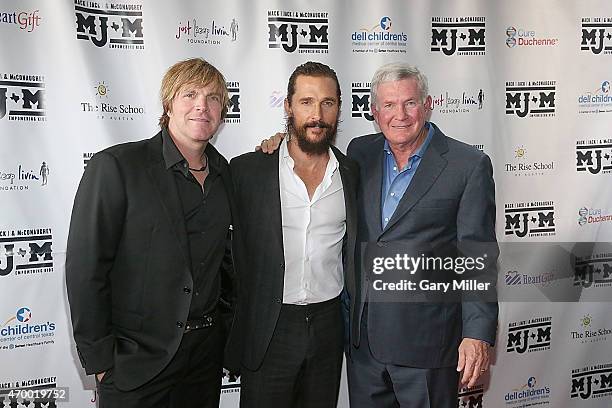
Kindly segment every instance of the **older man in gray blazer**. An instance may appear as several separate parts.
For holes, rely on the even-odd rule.
[[[358,196],[359,225],[357,247],[366,242],[382,248],[401,241],[412,247],[460,246],[468,242],[482,244],[488,249],[487,266],[489,283],[495,282],[495,265],[498,254],[495,232],[495,204],[491,162],[487,155],[468,145],[446,136],[436,125],[426,120],[433,101],[428,94],[426,77],[417,69],[407,64],[396,63],[383,66],[374,75],[371,91],[372,112],[381,132],[353,139],[348,147],[347,155],[359,163],[361,183]],[[461,298],[455,302],[412,302],[407,294],[406,301],[374,301],[371,270],[365,267],[357,271],[359,284],[352,299],[357,306],[351,310],[351,342],[348,372],[351,407],[456,407],[458,383],[472,386],[489,367],[490,348],[495,342],[498,308],[497,302]],[[365,257],[360,256],[357,265],[364,262]]]

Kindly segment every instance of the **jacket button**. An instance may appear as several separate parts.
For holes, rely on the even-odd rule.
[[[279,265],[281,269],[284,269],[285,265],[284,263],[280,263],[280,265]]]
[[[276,298],[275,301],[275,302],[280,304],[282,302],[280,298]]]
[[[191,289],[190,288],[186,286],[186,287],[183,288],[184,293],[188,294],[191,293]]]
[[[380,247],[386,247],[386,242],[382,241],[378,241],[380,242],[377,242],[377,246]]]
[[[183,328],[183,324],[184,326],[183,322],[179,321],[177,321],[176,326],[179,328]]]

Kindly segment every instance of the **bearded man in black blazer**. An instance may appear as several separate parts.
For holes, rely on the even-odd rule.
[[[275,407],[336,408],[341,373],[344,336],[344,327],[340,300],[343,290],[353,291],[355,284],[352,273],[357,220],[356,199],[358,168],[331,144],[337,129],[342,94],[335,72],[324,64],[308,62],[296,68],[289,80],[285,109],[289,137],[274,154],[249,153],[231,160],[244,248],[250,266],[241,272],[238,314],[232,337],[244,338],[241,354],[241,407]]]
[[[111,147],[93,156],[84,173],[75,198],[67,247],[66,282],[78,355],[87,374],[96,374],[101,407],[218,407],[225,336],[224,319],[231,316],[233,273],[230,249],[230,235],[234,221],[232,186],[228,163],[209,142],[217,130],[227,109],[228,95],[223,75],[213,66],[202,59],[191,59],[174,64],[164,76],[161,88],[162,115],[160,119],[161,131],[151,139]]]

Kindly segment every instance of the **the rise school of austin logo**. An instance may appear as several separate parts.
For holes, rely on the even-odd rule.
[[[52,249],[53,239],[51,228],[32,228],[34,229],[12,230],[0,230],[0,279],[14,272],[14,276],[22,276],[47,273],[54,271],[53,262],[53,253]]]
[[[482,384],[477,384],[473,387],[465,387],[458,391],[457,408],[487,408],[483,405],[484,385]]]
[[[583,400],[596,399],[603,401],[601,398],[612,395],[612,363],[597,364],[571,370],[571,385],[570,398]]]
[[[578,96],[578,106],[579,110],[578,113],[583,114],[599,114],[612,113],[612,105],[611,82],[608,80],[603,80],[592,90],[586,91]]]
[[[389,16],[382,16],[375,24],[369,23],[355,31],[351,35],[353,53],[406,53],[408,37],[404,31],[398,31],[392,20]]]
[[[538,317],[515,322],[508,323],[508,335],[506,348],[506,352],[511,353],[516,353],[520,354],[543,351],[551,348],[552,316],[546,316],[544,317]]]
[[[585,52],[597,55],[604,54],[612,55],[612,17],[585,17],[581,19],[581,34],[580,49]]]
[[[484,106],[485,98],[485,91],[481,88],[470,90],[448,91],[437,92],[432,93],[432,108],[441,114],[457,114],[475,112],[482,110]]]
[[[240,123],[241,116],[240,97],[240,82],[236,81],[227,81],[226,84],[228,91],[229,97],[227,113],[224,119],[224,123]]]
[[[525,383],[520,386],[513,389],[505,394],[504,399],[506,407],[514,407],[518,408],[534,406],[542,406],[550,404],[550,398],[551,390],[549,385],[541,384],[534,376],[530,376]]]
[[[209,45],[218,46],[237,41],[239,30],[239,25],[237,19],[233,18],[227,23],[214,19],[208,21],[196,18],[186,18],[178,23],[177,31],[174,37],[178,40],[185,41],[189,44],[200,45]]]
[[[27,307],[18,307],[8,318],[3,320],[0,329],[0,351],[11,351],[25,348],[49,346],[55,343],[53,339],[57,326],[56,322],[37,318],[31,308]]]
[[[523,145],[518,145],[512,152],[512,159],[507,161],[504,165],[504,171],[515,176],[540,176],[553,173],[555,169],[555,164],[554,160],[543,160],[530,158],[529,150]],[[538,152],[538,156],[544,153]]]
[[[30,33],[37,29],[40,26],[43,19],[40,13],[40,9],[29,11],[4,11],[0,12],[0,24],[11,24],[23,31]]]
[[[288,11],[281,10],[268,10],[267,15],[268,37],[268,49],[281,49],[289,53],[297,52],[300,53],[328,53],[329,49],[329,20],[327,12]]]
[[[85,0],[75,0],[76,32],[76,39],[90,42],[97,47],[107,47],[115,49],[143,50],[145,46],[142,5],[142,1],[132,1],[134,0],[108,2]]]
[[[514,235],[519,238],[530,237],[542,237],[555,235],[556,231],[554,201],[535,201],[537,202],[513,203],[506,203],[504,207],[505,217],[505,235]]]
[[[545,37],[538,36],[535,30],[513,26],[509,26],[505,32],[507,37],[505,42],[508,48],[523,47],[553,47],[557,46],[559,42],[559,38]]]
[[[596,322],[590,314],[586,314],[579,319],[579,327],[575,330],[570,331],[571,340],[584,344],[600,342],[609,340],[612,334],[612,329],[608,327],[602,327],[598,324]]]
[[[353,118],[363,118],[369,121],[373,121],[374,117],[371,115],[370,96],[370,92],[371,82],[351,82],[351,114]]]
[[[580,286],[584,289],[606,287],[612,287],[612,253],[604,252],[600,252],[585,256],[575,256],[574,275],[573,286]]]
[[[44,160],[39,166],[29,166],[22,164],[17,164],[13,166],[4,168],[0,166],[0,192],[13,191],[25,191],[30,190],[30,188],[47,186],[49,178],[51,172],[49,164]]]
[[[612,172],[612,138],[599,138],[601,139],[589,138],[591,139],[576,140],[576,172],[595,175],[598,174],[608,174]]]
[[[505,111],[507,115],[515,115],[521,118],[528,117],[550,117],[555,116],[556,106],[556,81],[507,81],[505,89],[506,99]]]
[[[461,55],[485,55],[486,49],[486,24],[485,17],[480,17],[458,16],[452,17],[434,16],[431,20],[431,28],[432,32],[431,43],[431,52],[441,53],[446,56]]]
[[[45,84],[45,76],[36,74],[10,73],[0,73],[0,122],[6,118],[10,121],[18,121],[41,122],[46,121]]]
[[[612,213],[610,213],[605,209],[601,208],[597,208],[581,207],[578,211],[578,224],[581,228],[586,225],[597,224],[603,223],[612,222]]]
[[[105,81],[99,81],[91,88],[95,95],[91,99],[80,102],[80,111],[85,114],[94,116],[100,120],[129,121],[136,119],[142,119],[146,112],[144,106],[134,103],[126,103],[126,101],[120,100],[113,95],[112,86]]]

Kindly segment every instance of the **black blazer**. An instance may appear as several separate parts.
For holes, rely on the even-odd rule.
[[[114,146],[94,155],[88,164],[79,186],[73,208],[66,254],[66,283],[72,318],[74,336],[79,357],[87,375],[113,369],[114,382],[119,389],[128,390],[134,389],[150,380],[165,367],[175,354],[182,338],[191,303],[193,283],[187,235],[182,209],[172,171],[166,169],[162,153],[161,131],[151,139]],[[228,163],[209,143],[206,152],[210,160],[218,164],[231,206],[233,208],[232,184]],[[233,282],[233,270],[221,268],[224,295],[232,292],[227,286]]]
[[[383,169],[384,137],[382,132],[353,139],[346,153],[360,165],[361,183],[358,195],[359,227],[357,246],[369,242],[381,246],[400,241],[409,246],[451,246],[469,242],[485,243],[489,251],[487,280],[495,287],[498,251],[495,232],[496,209],[495,204],[495,188],[492,175],[492,166],[488,156],[474,148],[444,135],[435,125],[431,124],[434,130],[433,137],[411,182],[392,217],[383,230],[381,222],[381,198]],[[459,342],[464,337],[475,338],[494,344],[496,335],[498,308],[497,302],[467,301],[454,303],[369,302],[367,321],[370,347],[373,354],[379,361],[392,364],[426,368],[449,367],[457,364]],[[372,284],[362,268],[356,268],[360,283],[357,287],[360,307],[354,308],[351,320],[351,338],[354,346],[359,346],[361,317],[363,313],[366,291]],[[356,265],[361,265],[360,256]]]
[[[231,160],[231,167],[239,219],[241,220],[241,240],[244,251],[240,257],[246,262],[240,274],[240,294],[238,304],[238,313],[231,336],[230,344],[236,341],[234,346],[235,354],[244,366],[251,370],[257,370],[261,364],[273,334],[282,304],[284,279],[284,261],[279,180],[279,155],[278,150],[270,156],[259,152],[245,154]],[[353,271],[354,267],[354,249],[357,225],[356,192],[359,172],[356,164],[337,149],[331,147],[339,163],[339,168],[343,186],[347,220],[347,227],[343,245],[345,288],[349,292],[354,291],[355,283]],[[241,350],[240,342],[245,345]]]

